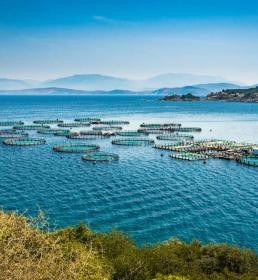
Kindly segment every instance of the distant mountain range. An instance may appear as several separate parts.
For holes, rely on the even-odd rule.
[[[5,79],[0,79],[0,90],[9,90],[33,88],[48,88],[52,87],[65,88],[88,91],[103,90],[107,91],[119,89],[120,90],[143,91],[151,91],[160,88],[168,88],[183,87],[191,85],[226,83],[233,83],[223,78],[211,76],[180,73],[169,73],[156,76],[149,79],[141,80],[135,80],[109,76],[96,74],[90,74],[76,75],[40,82],[29,80]]]

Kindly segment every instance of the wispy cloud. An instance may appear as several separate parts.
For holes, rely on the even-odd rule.
[[[96,21],[104,23],[113,24],[121,22],[117,20],[116,20],[103,16],[99,15],[95,15],[94,17],[93,15],[93,19]]]

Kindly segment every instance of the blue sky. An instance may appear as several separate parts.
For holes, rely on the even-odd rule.
[[[181,72],[222,76],[231,80],[246,83],[258,83],[258,1],[222,0],[93,0],[51,0],[0,0],[0,77],[43,79],[53,78],[78,73],[99,73],[139,79],[162,73],[173,72]]]

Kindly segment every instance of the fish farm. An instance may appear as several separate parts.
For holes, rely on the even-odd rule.
[[[63,145],[58,145],[53,147],[53,150],[57,152],[70,153],[80,153],[84,152],[87,153],[99,150],[101,148],[97,145],[81,144],[65,144]]]
[[[75,122],[73,123],[61,123],[57,125],[60,127],[70,127],[68,128],[77,127],[84,127],[92,125],[88,122]]]
[[[102,162],[106,162],[115,161],[119,160],[119,156],[117,154],[101,152],[94,152],[82,156],[82,159],[87,161]]]
[[[41,129],[37,131],[37,133],[42,134],[51,134],[64,133],[69,134],[70,132],[70,130],[60,129],[53,129],[49,128],[51,129]]]
[[[58,119],[54,120],[36,120],[32,122],[35,124],[43,124],[41,125],[48,124],[58,124],[63,123],[63,121]]]
[[[170,134],[162,134],[164,135],[159,135],[156,137],[158,141],[159,140],[166,140],[170,141],[169,140],[173,141],[188,140],[193,140],[194,138],[194,136],[190,135],[186,135]]]
[[[13,128],[16,130],[37,130],[44,129],[48,129],[51,127],[47,125],[38,125],[34,124],[36,125],[22,125],[14,126]]]
[[[46,144],[46,140],[45,139],[27,138],[21,138],[17,139],[5,139],[3,142],[3,144],[13,146],[33,146]]]
[[[112,144],[117,145],[134,146],[144,146],[153,145],[155,143],[154,140],[148,139],[117,139],[119,140],[114,140],[113,139]]]
[[[258,165],[257,144],[239,143],[232,141],[216,139],[201,139],[195,140],[194,136],[190,134],[181,134],[181,132],[201,132],[203,128],[197,127],[185,127],[178,123],[171,122],[163,123],[142,123],[134,130],[123,130],[123,125],[128,125],[130,121],[112,120],[101,120],[100,118],[88,117],[77,118],[70,122],[65,123],[61,120],[57,119],[49,119],[35,120],[31,123],[26,124],[22,121],[14,121],[10,120],[0,121],[0,126],[11,126],[12,128],[0,129],[0,139],[3,139],[3,144],[13,146],[32,146],[45,144],[47,140],[30,137],[29,133],[24,132],[30,130],[47,136],[50,135],[64,137],[71,140],[93,140],[108,139],[112,137],[119,137],[111,141],[111,145],[132,146],[151,146],[157,149],[171,151],[170,157],[174,159],[193,161],[197,160],[216,159],[233,160],[241,164],[257,167]],[[54,145],[53,150],[58,152],[69,153],[87,153],[82,158],[89,161],[109,161],[118,159],[118,155],[102,152],[99,145],[83,143],[77,144],[68,144]],[[91,130],[79,131],[73,131],[73,128],[83,127],[91,125]],[[154,137],[152,134],[156,135],[157,142],[155,145]],[[158,141],[166,141],[168,142],[162,143]],[[144,138],[139,136],[145,136]]]
[[[0,127],[5,126],[11,126],[21,125],[25,124],[21,121],[1,121],[0,123]]]
[[[117,132],[116,135],[119,136],[132,137],[143,136],[147,136],[148,134],[148,133],[144,131],[140,132],[142,131],[119,131],[121,132]]]
[[[128,125],[129,123],[129,121],[112,120],[108,120],[110,121],[100,121],[100,124],[109,125]]]

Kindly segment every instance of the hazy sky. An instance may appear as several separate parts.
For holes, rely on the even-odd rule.
[[[167,72],[181,72],[222,76],[231,80],[247,83],[258,83],[258,0],[119,0],[0,0],[0,77],[37,79],[41,80],[79,73],[98,73],[139,79]]]

